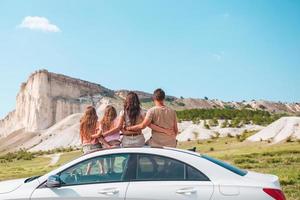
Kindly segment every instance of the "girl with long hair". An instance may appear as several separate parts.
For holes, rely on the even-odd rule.
[[[97,134],[92,135],[93,138],[103,138],[103,140],[107,143],[103,144],[104,146],[105,147],[116,147],[120,146],[120,131],[118,130],[114,132],[109,133],[104,135],[103,133],[112,129],[116,126],[117,122],[117,112],[115,108],[111,105],[109,105],[105,107],[103,118],[100,120]]]
[[[98,139],[94,138],[91,136],[97,132],[97,127],[98,117],[95,108],[92,106],[88,106],[85,111],[85,112],[80,121],[80,137],[83,149],[84,154],[90,153],[91,152],[102,148],[101,144],[99,143]]]
[[[98,117],[96,111],[96,109],[92,106],[88,106],[86,109],[84,114],[80,120],[80,137],[82,145],[83,153],[86,154],[99,150],[102,148],[98,138],[93,138],[92,135],[96,133],[98,129]],[[104,166],[102,161],[100,164],[99,162],[99,169],[100,173],[104,173]],[[87,168],[86,174],[90,174],[91,168],[92,163],[90,163]]]
[[[101,142],[106,142],[102,145],[106,148],[115,147],[119,147],[120,145],[120,131],[111,132],[110,134],[103,135],[103,132],[108,131],[116,126],[117,120],[117,112],[115,108],[111,105],[109,105],[105,107],[103,118],[100,120],[98,129],[97,134],[92,135],[93,138],[101,138]],[[108,173],[113,173],[114,171],[114,167],[115,159],[111,158],[106,160],[108,168]]]
[[[121,143],[122,148],[123,147],[140,147],[145,145],[145,140],[144,135],[143,135],[141,130],[137,131],[130,131],[126,130],[126,127],[132,126],[138,124],[142,122],[145,116],[145,114],[142,110],[140,104],[140,102],[138,96],[135,92],[129,92],[126,97],[124,104],[123,110],[120,113],[120,115],[116,124],[113,128],[107,131],[102,134],[104,137],[113,133],[120,131],[122,131],[123,135]],[[165,129],[152,124],[150,124],[149,127],[158,131],[162,132],[166,132],[166,130]]]

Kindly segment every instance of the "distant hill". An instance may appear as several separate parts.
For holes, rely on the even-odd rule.
[[[98,114],[101,116],[104,107],[109,104],[116,106],[118,110],[122,109],[123,101],[129,90],[120,90],[114,91],[99,84],[63,75],[50,72],[46,70],[39,70],[30,75],[27,81],[22,84],[16,98],[16,109],[7,114],[5,118],[0,120],[0,149],[12,149],[22,147],[30,149],[36,149],[44,143],[48,148],[56,146],[60,143],[53,144],[56,142],[51,143],[50,138],[54,135],[67,133],[60,137],[67,141],[63,143],[63,146],[78,144],[78,133],[71,134],[74,139],[65,138],[66,134],[77,129],[79,119],[86,106],[93,105],[97,108]],[[219,100],[188,98],[167,96],[167,105],[176,110],[197,109],[201,108],[206,109],[220,108],[260,110],[267,111],[271,113],[288,113],[292,115],[300,114],[300,103],[287,103],[258,100],[238,102],[226,102]],[[146,109],[152,106],[151,94],[141,91],[136,91],[140,97],[143,107]],[[46,145],[47,140],[50,141]]]

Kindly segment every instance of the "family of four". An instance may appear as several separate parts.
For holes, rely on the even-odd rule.
[[[141,147],[145,145],[149,145],[155,147],[167,146],[168,147],[176,147],[177,142],[176,140],[176,136],[178,132],[176,112],[170,108],[166,106],[164,102],[165,98],[165,92],[161,89],[156,89],[153,94],[153,99],[155,106],[150,109],[145,113],[141,108],[139,99],[137,94],[133,92],[128,93],[124,102],[123,108],[118,117],[116,109],[113,106],[109,105],[105,108],[104,114],[101,120],[99,120],[96,111],[94,107],[88,106],[83,116],[80,121],[80,136],[84,154],[92,152],[102,148],[119,147]],[[142,130],[147,127],[152,128],[152,137],[146,142]]]

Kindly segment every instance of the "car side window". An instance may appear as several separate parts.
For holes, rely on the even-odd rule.
[[[139,180],[184,180],[185,178],[185,167],[184,163],[182,163],[176,160],[169,158],[159,156],[155,155],[145,154],[139,154],[137,160],[137,170],[136,179]]]
[[[192,181],[209,181],[209,178],[201,172],[196,169],[193,167],[187,165],[186,170],[186,179]]]
[[[111,182],[122,181],[124,177],[127,168],[127,164],[129,159],[129,154],[114,154],[112,155],[102,156],[87,160],[77,164],[70,168],[64,171],[59,174],[61,181],[62,186],[73,185],[87,184],[94,183]]]

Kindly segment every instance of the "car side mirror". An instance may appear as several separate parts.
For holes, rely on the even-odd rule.
[[[47,187],[50,188],[60,187],[61,185],[61,181],[59,176],[57,175],[52,175],[48,177],[46,184]]]

